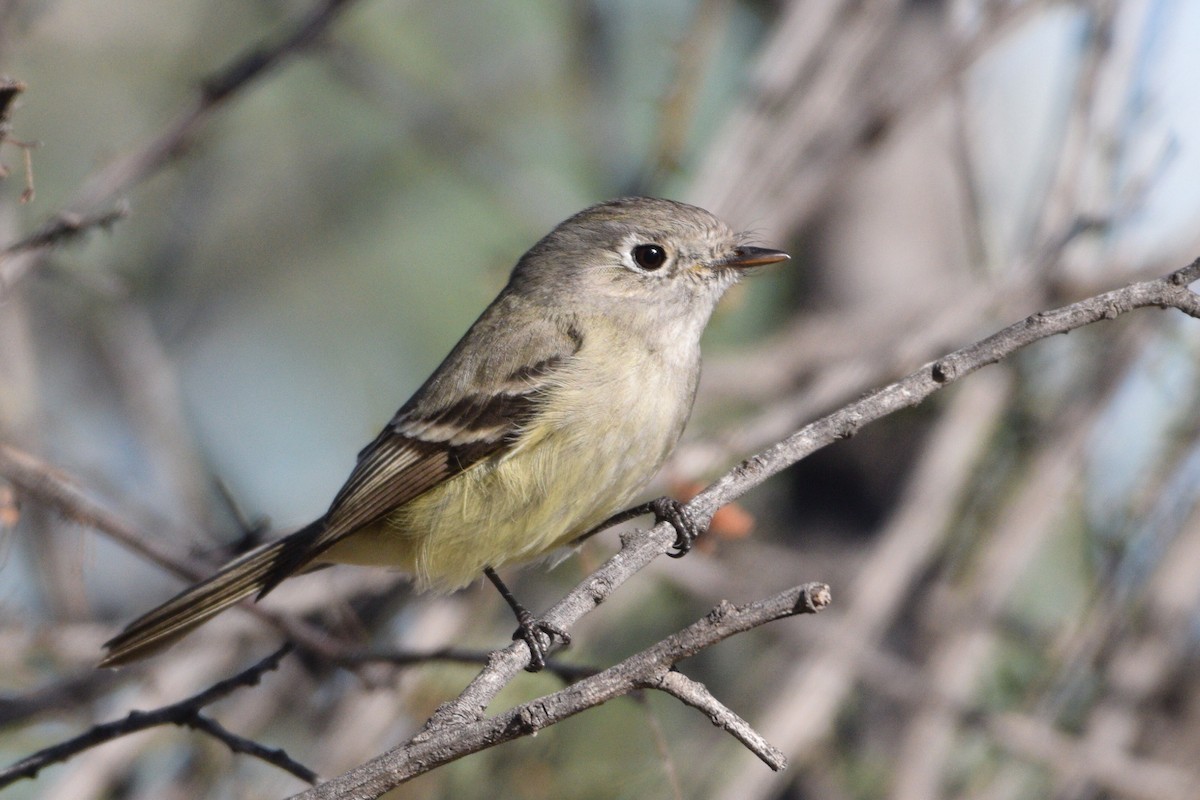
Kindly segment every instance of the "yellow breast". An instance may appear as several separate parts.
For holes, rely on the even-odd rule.
[[[516,447],[500,458],[485,460],[412,501],[377,524],[350,535],[325,554],[326,559],[340,563],[385,564],[412,573],[422,587],[450,590],[473,582],[486,566],[496,567],[532,559],[564,545],[625,506],[651,478],[674,447],[690,412],[698,371],[698,347],[672,344],[651,348],[603,325],[592,325],[579,353],[548,395],[543,412],[529,425]]]

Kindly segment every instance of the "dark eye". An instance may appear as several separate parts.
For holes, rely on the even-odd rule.
[[[634,261],[641,269],[649,271],[657,270],[665,263],[667,256],[664,248],[655,244],[643,244],[635,246],[632,250],[632,254]]]

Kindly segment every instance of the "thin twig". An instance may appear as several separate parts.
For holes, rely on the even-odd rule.
[[[657,753],[663,767],[663,772],[671,791],[671,800],[684,800],[684,793],[677,766],[670,750],[669,741],[660,719],[654,712],[645,693],[636,693],[629,696],[641,706],[654,743]]]
[[[183,719],[180,724],[205,733],[222,742],[233,752],[247,755],[260,759],[292,774],[310,784],[315,784],[320,777],[317,773],[292,758],[281,748],[272,748],[264,746],[253,740],[233,733],[211,718],[197,713],[193,716]]]
[[[129,210],[127,204],[121,203],[112,208],[91,214],[83,214],[67,211],[61,212],[25,237],[12,243],[0,251],[0,262],[6,257],[28,252],[41,250],[79,238],[96,229],[110,230],[114,224],[127,216]]]
[[[43,230],[55,229],[58,220],[91,219],[113,213],[105,209],[120,195],[173,161],[184,152],[206,122],[221,106],[290,57],[316,43],[335,20],[355,0],[324,0],[315,5],[293,30],[274,43],[258,45],[243,53],[202,81],[192,102],[154,138],[131,153],[108,164],[89,178],[65,207]],[[52,245],[62,239],[42,236],[34,246],[26,246],[13,253],[9,247],[0,253],[0,301],[8,289],[39,266]]]
[[[674,696],[682,702],[705,713],[715,725],[730,733],[774,771],[781,771],[787,767],[787,759],[783,752],[769,743],[742,718],[719,702],[704,685],[678,672],[670,671],[660,675],[654,684],[647,688],[655,688]]]
[[[256,686],[264,674],[275,669],[292,648],[288,644],[237,675],[219,682],[188,699],[148,712],[132,711],[123,719],[95,726],[78,736],[28,756],[0,772],[0,789],[22,779],[33,778],[43,769],[50,765],[63,762],[85,750],[132,733],[163,725],[174,725],[190,727],[206,732],[223,742],[236,752],[250,754],[289,772],[311,784],[319,777],[312,771],[292,759],[282,750],[268,748],[232,733],[200,714],[201,709],[241,688]]]

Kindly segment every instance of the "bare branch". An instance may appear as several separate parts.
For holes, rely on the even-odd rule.
[[[187,699],[149,712],[132,711],[124,719],[95,726],[79,736],[32,754],[0,772],[0,789],[22,779],[33,778],[45,767],[62,762],[88,749],[129,734],[162,725],[174,725],[190,727],[206,732],[229,746],[232,750],[252,755],[283,769],[310,783],[317,779],[316,774],[289,757],[281,750],[268,748],[232,733],[200,714],[201,709],[241,688],[256,686],[265,673],[276,669],[281,661],[292,649],[289,644],[235,676],[222,681]]]
[[[203,715],[197,714],[190,718],[184,720],[179,724],[204,732],[225,744],[233,752],[252,756],[273,765],[294,775],[307,783],[314,784],[319,778],[318,774],[292,758],[281,748],[269,748],[251,739],[234,734],[212,719]]]
[[[676,671],[667,671],[651,686],[675,697],[684,703],[705,713],[715,725],[730,733],[774,771],[781,771],[787,767],[787,759],[783,752],[769,743],[742,718],[717,700],[704,685]]]
[[[376,797],[405,781],[468,754],[539,731],[576,714],[641,688],[678,688],[708,713],[717,706],[702,699],[700,693],[683,691],[682,684],[669,680],[663,686],[663,677],[678,662],[726,638],[777,619],[820,611],[831,601],[827,585],[805,583],[765,600],[738,607],[723,603],[694,624],[610,668],[552,694],[530,701],[493,717],[461,720],[444,717],[430,724],[413,740],[335,779],[296,796],[303,800],[345,800]],[[719,723],[749,746],[765,748],[754,752],[769,764],[782,766],[777,753],[742,722],[739,727],[730,711],[720,713]],[[523,642],[517,645],[529,654]]]

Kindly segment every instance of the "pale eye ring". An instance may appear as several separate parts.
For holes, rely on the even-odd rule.
[[[635,264],[640,268],[647,271],[655,271],[662,267],[667,261],[667,254],[665,248],[657,244],[640,244],[633,247],[631,254]]]

